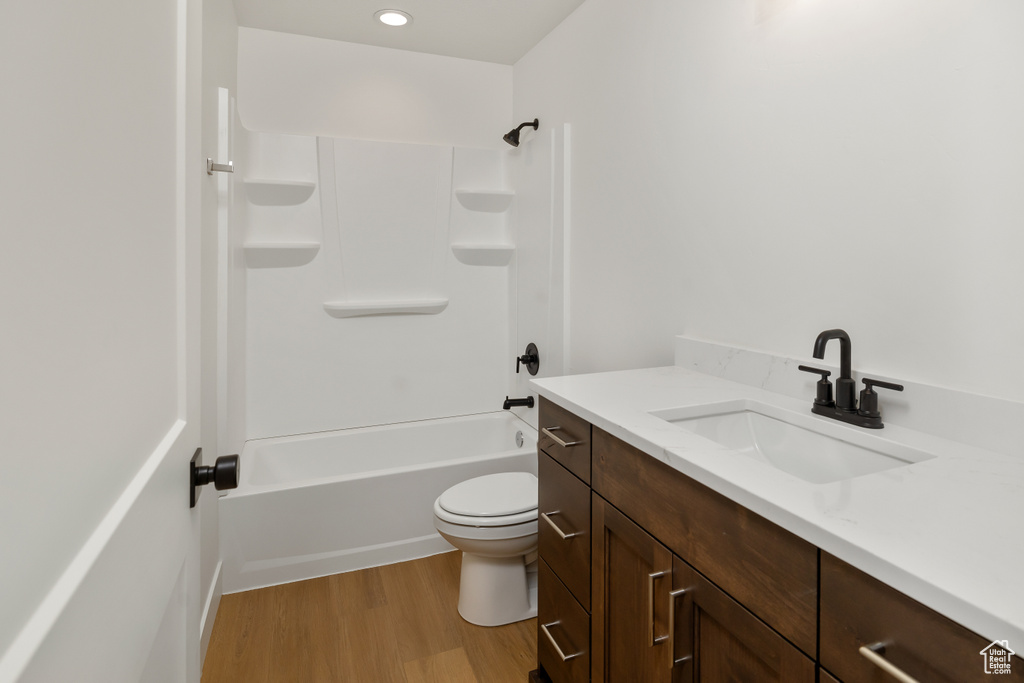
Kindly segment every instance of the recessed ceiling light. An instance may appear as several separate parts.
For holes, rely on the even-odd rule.
[[[399,10],[385,9],[375,13],[375,18],[386,25],[396,27],[406,25],[412,21],[412,17],[407,13]]]

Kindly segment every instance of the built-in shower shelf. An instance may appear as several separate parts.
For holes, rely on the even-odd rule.
[[[252,268],[287,267],[304,265],[312,261],[320,249],[320,243],[309,241],[267,241],[263,242],[248,242],[243,246],[247,265]]]
[[[334,317],[342,318],[385,315],[406,315],[410,314],[433,315],[441,313],[447,306],[449,302],[449,298],[431,298],[427,299],[342,301],[324,303],[324,310]]]
[[[508,265],[515,250],[515,245],[508,243],[452,243],[451,248],[453,253],[459,261],[467,265],[480,266],[503,266]]]
[[[455,194],[460,204],[465,208],[472,211],[495,213],[501,213],[508,209],[515,195],[512,190],[490,190],[456,189]]]
[[[258,205],[274,205],[279,206],[300,204],[306,201],[311,197],[316,185],[314,181],[256,178],[247,178],[244,182],[248,200],[252,203]]]

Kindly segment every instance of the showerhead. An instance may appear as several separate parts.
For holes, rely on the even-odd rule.
[[[531,122],[525,122],[519,125],[519,126],[503,136],[503,140],[514,147],[518,147],[520,143],[520,132],[523,128],[528,126],[533,127],[536,131],[539,127],[539,119],[535,119]]]

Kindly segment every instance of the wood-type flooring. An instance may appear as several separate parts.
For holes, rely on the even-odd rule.
[[[462,620],[457,611],[461,552],[455,551],[423,559],[223,596],[221,600],[204,666],[202,683],[526,683],[530,671],[536,668],[536,619],[494,628],[477,627]]]

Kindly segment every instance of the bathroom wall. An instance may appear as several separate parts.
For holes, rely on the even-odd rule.
[[[978,3],[955,0],[692,0],[684,2],[589,0],[514,66],[515,119],[567,120],[572,126],[572,204],[570,372],[672,364],[672,337],[678,334],[793,357],[806,357],[819,330],[842,326],[852,335],[854,365],[863,371],[1021,401],[1024,270],[1019,263],[1024,250],[1024,88],[1024,4],[1011,0]]]
[[[284,241],[314,245],[303,258],[282,262],[273,249],[249,250],[246,300],[246,434],[256,438],[497,410],[510,388],[514,365],[512,316],[515,297],[515,256],[498,265],[467,263],[448,244],[493,240],[496,244],[515,243],[509,214],[469,213],[455,197],[455,189],[509,190],[508,149],[500,138],[511,126],[511,67],[248,29],[239,30],[239,112],[249,134],[250,161],[242,177],[285,178],[316,183],[311,193],[292,206],[250,205],[246,238],[252,244],[272,245]],[[353,280],[392,270],[398,282],[419,265],[409,252],[409,241],[382,222],[379,234],[343,235],[323,222],[324,192],[316,136],[340,140],[338,172],[354,182],[375,172],[407,189],[378,199],[380,216],[408,215],[415,180],[400,166],[386,166],[399,156],[448,158],[448,171],[436,177],[445,184],[442,251],[422,255],[439,263],[436,291],[450,300],[441,313],[347,317],[324,306],[361,297],[398,296],[386,282],[376,289]],[[367,197],[339,197],[341,213]],[[385,258],[389,238],[395,259]],[[442,225],[431,217],[422,226]]]
[[[512,97],[512,68],[508,66],[248,28],[239,29],[239,91],[241,116],[247,128],[255,131],[490,148],[505,146],[500,136],[511,127]]]

